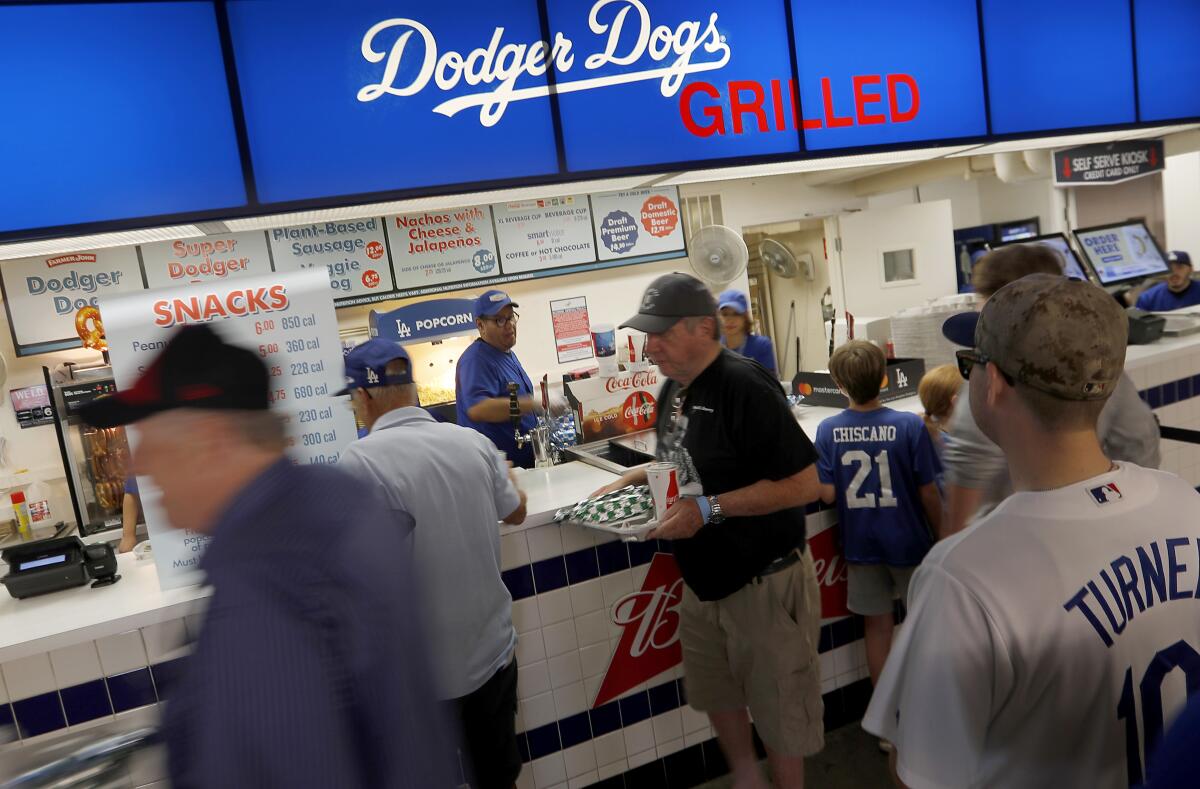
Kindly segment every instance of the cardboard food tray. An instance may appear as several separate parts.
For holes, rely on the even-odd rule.
[[[564,522],[587,528],[619,535],[626,541],[645,541],[647,534],[660,524],[651,517],[647,518],[643,514],[630,519],[603,524],[579,521],[568,519]]]

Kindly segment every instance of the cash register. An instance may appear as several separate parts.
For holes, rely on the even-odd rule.
[[[117,564],[115,552],[110,544],[104,543],[84,545],[78,537],[71,536],[37,541],[7,548],[0,553],[0,559],[8,565],[8,574],[0,580],[14,598],[26,598],[81,586],[93,580],[93,588],[114,584],[122,577],[116,574]]]

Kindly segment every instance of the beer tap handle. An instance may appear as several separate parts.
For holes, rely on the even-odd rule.
[[[509,417],[512,424],[518,448],[522,448],[524,444],[525,438],[522,434],[520,429],[521,425],[521,415],[520,406],[518,398],[518,385],[514,382],[509,382],[507,386],[509,399]]]

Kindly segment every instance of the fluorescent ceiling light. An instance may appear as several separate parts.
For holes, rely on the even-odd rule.
[[[108,233],[86,236],[0,244],[0,260],[45,256],[66,253],[173,240],[204,235],[200,229],[193,225],[176,226]]]
[[[924,161],[952,155],[969,148],[971,146],[950,146],[935,148],[915,149],[781,162],[765,164],[691,171],[668,177],[662,183],[671,185],[780,175],[859,167],[883,166]]]
[[[258,217],[226,220],[225,224],[233,231],[265,229],[330,221],[337,221],[413,212],[442,210],[472,205],[492,204],[542,198],[633,189],[657,178],[651,174],[620,178],[448,195],[328,209],[322,209]]]

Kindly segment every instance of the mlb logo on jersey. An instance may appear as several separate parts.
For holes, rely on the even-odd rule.
[[[1124,497],[1115,483],[1108,483],[1108,484],[1089,489],[1088,492],[1097,505],[1104,505],[1119,500]]]

